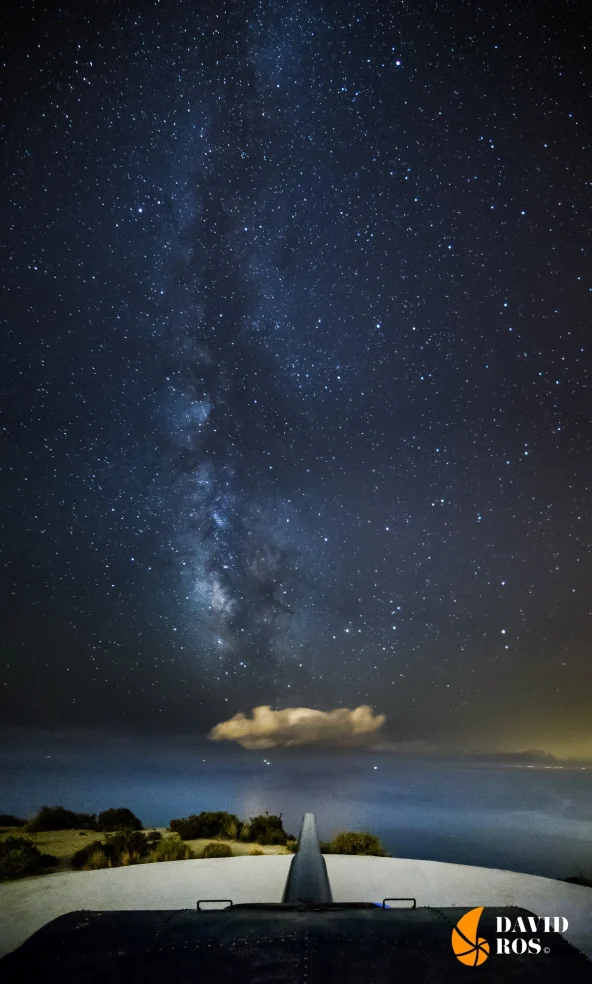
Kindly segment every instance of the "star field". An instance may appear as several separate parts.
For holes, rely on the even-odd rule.
[[[386,715],[391,736],[449,747],[537,747],[556,752],[590,752],[590,667],[591,424],[589,330],[592,295],[589,16],[579,3],[549,4],[174,2],[15,5],[3,18],[5,189],[2,205],[4,450],[4,717],[9,723],[204,732],[218,720],[257,704],[329,708],[367,703]]]

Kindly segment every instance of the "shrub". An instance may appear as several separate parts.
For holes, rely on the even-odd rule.
[[[100,813],[98,817],[96,830],[113,832],[121,828],[125,828],[135,830],[143,830],[142,822],[127,808],[111,808]]]
[[[106,837],[106,846],[112,857],[118,858],[124,853],[128,853],[130,857],[139,859],[146,856],[149,852],[149,844],[147,839],[144,834],[140,830],[128,828],[121,828]],[[126,863],[137,863],[134,861]]]
[[[223,858],[232,857],[233,853],[229,845],[218,841],[214,841],[205,845],[198,856],[203,859],[212,858]]]
[[[295,853],[297,849],[297,840],[293,838],[289,838],[286,842],[286,847],[291,853]]]
[[[28,875],[40,874],[57,863],[57,858],[48,854],[42,854],[34,844],[27,838],[10,836],[0,843],[0,881],[24,877]]]
[[[96,818],[95,814],[76,813],[61,806],[55,807],[42,806],[35,816],[26,826],[27,831],[32,833],[58,830],[82,828],[96,830]]]
[[[89,871],[112,867],[113,865],[112,859],[101,849],[95,849],[82,866],[82,870]]]
[[[0,814],[0,826],[7,827],[21,827],[25,825],[25,820],[21,819],[9,814]]]
[[[256,842],[262,845],[285,845],[290,836],[283,829],[282,813],[279,816],[266,814],[260,815],[250,819],[241,832],[241,838],[250,842]]]
[[[265,854],[264,853],[260,847],[256,846],[249,851],[249,856],[262,856]]]
[[[97,840],[87,844],[74,854],[72,858],[72,867],[77,870],[95,870],[96,868],[113,867],[138,863],[149,854],[149,846],[147,840],[141,831],[122,828],[107,837],[105,842]],[[102,855],[102,860],[97,856]]]
[[[76,870],[95,870],[96,867],[108,867],[107,861],[113,862],[112,853],[107,846],[101,841],[95,840],[74,853],[71,860],[72,867]],[[98,863],[96,856],[101,855],[105,863]],[[95,860],[91,864],[91,859]]]
[[[385,850],[376,836],[366,832],[353,832],[349,831],[337,834],[330,843],[328,853],[352,855],[378,856],[382,857],[386,856]]]
[[[176,832],[185,840],[204,838],[222,837],[232,839],[236,838],[239,834],[242,826],[241,822],[237,816],[224,811],[208,812],[202,811],[200,814],[178,819],[170,820],[169,830]]]
[[[159,830],[154,830],[149,832],[146,836],[147,842],[152,844],[161,840],[162,838],[162,834]]]
[[[119,864],[122,866],[127,866],[136,864],[140,863],[141,858],[138,853],[131,851],[125,850],[120,853],[119,859]]]
[[[175,837],[161,839],[157,844],[151,855],[153,861],[160,862],[187,860],[195,857],[189,845],[185,844],[179,839]]]

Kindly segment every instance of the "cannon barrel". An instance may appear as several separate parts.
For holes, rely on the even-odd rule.
[[[292,860],[282,899],[283,903],[329,903],[333,901],[325,861],[320,848],[315,814],[305,813],[303,818],[299,836],[297,850]]]

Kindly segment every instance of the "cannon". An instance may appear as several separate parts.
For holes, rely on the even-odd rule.
[[[44,984],[203,984],[374,984],[467,983],[469,978],[484,984],[516,982],[538,984],[564,979],[573,984],[591,984],[592,962],[558,933],[545,953],[528,949],[529,931],[513,933],[511,952],[495,949],[497,918],[508,917],[513,927],[528,926],[533,913],[518,907],[489,907],[479,914],[479,931],[472,940],[465,907],[418,907],[415,899],[390,898],[375,902],[334,901],[314,815],[306,812],[280,903],[234,903],[230,900],[198,899],[195,909],[127,911],[74,911],[52,920],[0,961],[1,984],[42,980]]]

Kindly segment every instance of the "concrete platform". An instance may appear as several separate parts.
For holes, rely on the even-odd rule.
[[[74,910],[168,909],[195,908],[197,899],[227,898],[235,902],[280,902],[291,860],[290,856],[246,857],[157,863],[88,872],[72,872],[29,878],[0,885],[0,955],[10,952],[41,927],[58,916]],[[326,862],[334,899],[338,901],[381,901],[387,897],[413,896],[419,906],[447,906],[512,905],[524,907],[539,915],[563,915],[570,921],[565,937],[592,960],[592,889],[546,878],[501,870],[419,860],[327,855]]]

